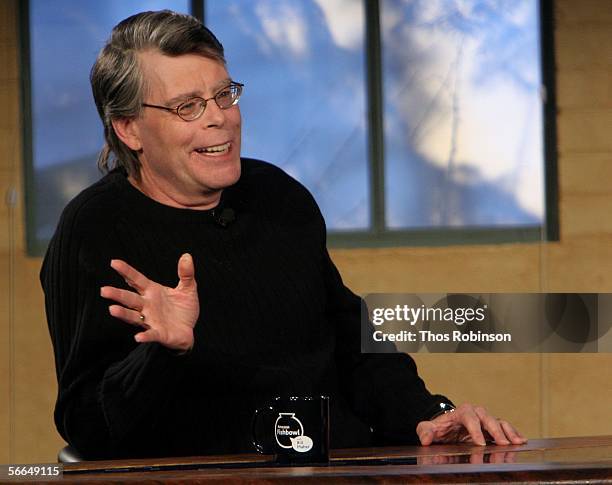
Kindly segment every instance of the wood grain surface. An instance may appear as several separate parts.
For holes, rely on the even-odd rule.
[[[260,484],[283,483],[479,483],[505,482],[524,483],[612,483],[612,436],[530,440],[528,444],[506,446],[438,445],[427,447],[398,447],[333,450],[329,465],[297,466],[275,465],[273,456],[254,454],[136,460],[85,462],[66,465],[62,479],[43,481],[37,479],[35,483],[157,483],[161,484],[238,483]],[[1,483],[19,483],[15,479]]]

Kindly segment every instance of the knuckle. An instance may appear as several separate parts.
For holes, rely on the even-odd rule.
[[[473,409],[473,405],[469,403],[463,403],[456,409],[459,411],[463,411],[463,412],[472,410]]]

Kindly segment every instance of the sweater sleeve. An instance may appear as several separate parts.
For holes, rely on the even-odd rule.
[[[416,426],[419,421],[430,418],[438,409],[437,405],[441,402],[452,403],[449,399],[441,395],[432,395],[418,374],[415,362],[409,355],[402,353],[387,353],[383,354],[361,353],[361,309],[366,303],[346,287],[326,248],[326,231],[325,222],[316,202],[310,193],[297,182],[293,181],[291,194],[283,204],[289,211],[293,220],[308,228],[308,238],[316,238],[326,291],[326,318],[334,326],[336,339],[335,358],[341,390],[356,414],[374,430],[376,442],[381,445],[408,444],[417,444]]]
[[[134,341],[135,328],[111,316],[107,307],[112,303],[100,297],[100,286],[109,285],[130,289],[110,267],[110,259],[127,257],[115,225],[102,215],[109,208],[80,206],[78,198],[64,213],[47,252],[41,272],[49,330],[53,342],[58,382],[58,399],[55,412],[56,425],[63,438],[87,458],[118,457],[130,451],[135,440],[144,445],[140,449],[143,456],[150,454],[155,443],[156,427],[165,414],[169,398],[181,383],[181,370],[188,358],[176,356],[157,343],[139,344]]]
[[[445,396],[431,394],[418,374],[415,362],[409,355],[402,353],[371,354],[361,352],[361,332],[360,323],[362,307],[365,307],[365,302],[349,290],[343,283],[338,271],[325,250],[326,283],[328,292],[328,306],[329,318],[336,326],[336,359],[342,391],[358,416],[372,427],[374,432],[375,442],[379,445],[417,444],[416,426],[421,420],[429,419],[436,409],[436,405],[441,402],[452,403]]]

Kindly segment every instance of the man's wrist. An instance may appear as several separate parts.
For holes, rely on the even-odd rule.
[[[440,416],[446,414],[450,413],[455,411],[455,406],[449,402],[442,401],[437,403],[429,409],[427,415],[429,416],[426,420],[431,421]]]
[[[173,356],[185,356],[191,353],[193,349],[193,345],[187,349],[174,348],[165,346],[164,345],[160,345],[164,351]]]

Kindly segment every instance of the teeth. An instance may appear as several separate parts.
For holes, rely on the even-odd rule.
[[[199,148],[195,150],[199,153],[214,153],[226,151],[230,148],[230,142],[220,145],[203,148]]]

